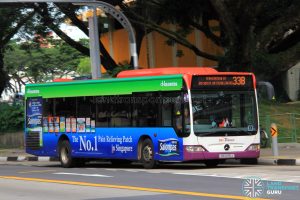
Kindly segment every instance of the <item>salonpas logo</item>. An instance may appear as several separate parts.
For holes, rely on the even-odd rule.
[[[170,87],[174,86],[178,86],[177,82],[170,82],[162,81],[160,85],[160,86],[165,87],[169,87],[172,86]]]
[[[34,90],[28,89],[27,92],[29,94],[39,94],[41,92],[38,90]]]
[[[170,156],[179,155],[179,141],[177,139],[173,138],[168,138],[170,139],[160,140],[158,141],[159,147],[159,155],[162,156]]]

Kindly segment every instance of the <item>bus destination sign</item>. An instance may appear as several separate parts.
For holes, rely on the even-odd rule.
[[[210,75],[206,76],[194,76],[192,80],[192,88],[197,89],[208,89],[208,88],[212,89],[225,88],[234,89],[234,88],[238,89],[253,88],[253,85],[252,76],[248,75]]]

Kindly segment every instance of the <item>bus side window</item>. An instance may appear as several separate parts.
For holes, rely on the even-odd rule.
[[[162,126],[172,126],[172,105],[169,103],[163,103],[162,106]]]
[[[114,127],[129,127],[131,124],[131,113],[130,96],[115,96],[116,100],[114,104],[112,104],[111,115],[111,126]]]
[[[71,117],[75,117],[76,115],[76,98],[74,97],[69,97],[67,98],[56,98],[55,101],[55,109],[54,115],[57,116]]]
[[[91,101],[91,98],[94,98],[92,97],[77,97],[77,117],[92,117],[92,112],[95,110],[94,107],[93,101]]]
[[[96,127],[108,127],[110,122],[110,106],[109,101],[108,101],[110,97],[106,96],[102,96],[104,97],[95,97],[96,105]]]
[[[133,97],[137,100],[131,105],[133,106],[132,113],[133,118],[132,122],[133,126],[142,127],[154,127],[159,125],[158,113],[158,109],[159,103],[155,99],[159,96],[155,93],[152,93],[148,92],[150,93],[137,94]]]
[[[54,114],[54,99],[43,99],[43,116],[53,116]]]

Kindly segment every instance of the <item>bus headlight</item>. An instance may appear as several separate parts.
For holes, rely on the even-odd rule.
[[[258,144],[252,144],[245,150],[250,151],[259,151],[260,149],[260,145]]]
[[[189,145],[185,147],[186,151],[189,152],[200,152],[207,151],[200,145]]]

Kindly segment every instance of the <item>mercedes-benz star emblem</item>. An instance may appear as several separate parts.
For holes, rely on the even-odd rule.
[[[227,152],[230,148],[229,144],[228,144],[224,145],[225,152],[226,150]]]

